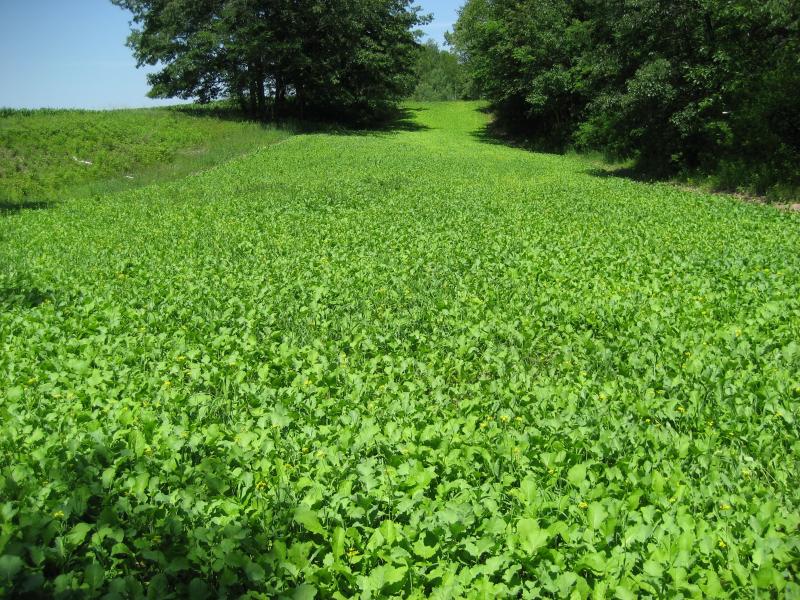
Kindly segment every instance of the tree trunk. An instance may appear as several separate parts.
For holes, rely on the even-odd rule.
[[[257,92],[257,99],[259,118],[264,118],[266,115],[266,105],[265,84],[263,76],[259,76],[256,86]]]
[[[250,69],[249,76],[250,74],[249,85],[249,103],[250,111],[249,109],[250,116],[256,116],[258,111],[258,99],[257,82],[254,77],[253,71]]]
[[[275,110],[279,117],[284,115],[285,99],[286,90],[284,81],[282,76],[278,75],[275,79],[275,95],[274,102]]]

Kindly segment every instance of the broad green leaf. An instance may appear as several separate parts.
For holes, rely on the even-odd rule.
[[[85,523],[77,523],[66,536],[66,539],[71,545],[76,546],[80,545],[85,539],[87,535],[92,529],[92,525]]]
[[[331,545],[333,557],[338,559],[343,555],[345,547],[346,533],[342,527],[336,527],[333,532]]]
[[[324,536],[326,532],[319,520],[316,512],[305,505],[302,505],[297,507],[294,514],[294,521],[301,525],[309,531],[316,534]]]
[[[567,481],[574,486],[579,487],[584,481],[586,477],[586,465],[582,464],[577,464],[570,468],[567,475]]]
[[[0,556],[0,578],[10,579],[16,575],[22,568],[24,563],[20,557],[11,555]]]
[[[292,596],[292,600],[313,600],[316,598],[318,591],[316,587],[312,585],[308,584],[301,584],[293,591]]]
[[[415,554],[420,557],[424,559],[428,559],[435,555],[436,551],[436,547],[431,547],[426,545],[422,536],[420,536],[414,544],[412,549]]]
[[[608,515],[604,507],[599,502],[591,502],[587,511],[587,516],[590,527],[594,529],[598,529],[601,527]]]
[[[643,572],[649,576],[655,578],[661,578],[663,574],[663,570],[662,566],[658,563],[652,560],[649,560],[644,563],[643,568]]]
[[[259,582],[264,580],[266,574],[264,569],[257,563],[252,561],[248,561],[244,566],[244,570],[249,580],[256,582]]]
[[[546,546],[548,541],[548,535],[547,530],[541,529],[535,519],[524,518],[517,521],[517,533],[518,539],[522,548],[527,554],[531,556],[537,553],[539,549]]]

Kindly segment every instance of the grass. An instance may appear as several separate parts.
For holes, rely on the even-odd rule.
[[[536,154],[479,140],[486,117],[468,102],[410,106],[418,126],[376,133],[299,135],[186,179],[0,216],[0,595],[203,597],[515,597],[797,597],[800,557],[800,343],[800,215],[665,185],[594,176],[586,159]]]
[[[172,108],[105,111],[63,110],[0,110],[0,205],[13,210],[35,203],[49,203],[67,198],[106,194],[186,176],[252,150],[257,147],[286,139],[290,131],[236,119],[213,108],[174,107]]]

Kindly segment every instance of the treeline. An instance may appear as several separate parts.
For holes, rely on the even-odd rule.
[[[418,81],[411,98],[421,101],[441,101],[465,99],[471,96],[470,83],[463,66],[455,53],[440,48],[434,40],[428,40],[420,47],[415,73]]]
[[[469,79],[491,103],[500,121],[515,131],[527,134],[549,149],[599,149],[616,158],[633,158],[641,170],[654,174],[704,174],[712,176],[719,186],[777,193],[800,186],[800,3],[794,0],[467,0],[450,39],[464,64]]]
[[[426,20],[408,0],[149,0],[111,0],[115,4],[133,13],[133,32],[127,41],[140,65],[160,66],[160,70],[148,76],[152,97],[176,97],[206,102],[219,98],[233,99],[252,116],[273,117],[291,113],[299,116],[369,118],[386,111],[414,90],[419,45],[415,28]]]

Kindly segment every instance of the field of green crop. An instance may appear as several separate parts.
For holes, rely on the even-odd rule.
[[[100,195],[184,176],[245,153],[259,146],[281,141],[289,136],[289,131],[217,117],[228,116],[219,108],[172,107],[171,108],[104,111],[67,110],[16,110],[0,109],[0,210],[16,209],[20,206],[41,206],[73,196]]]
[[[390,132],[300,135],[186,179],[0,216],[0,594],[126,597],[461,598],[800,597],[800,216],[723,197],[598,175],[584,159],[537,154],[487,142],[480,133],[487,118],[474,103],[411,105],[413,122]]]

